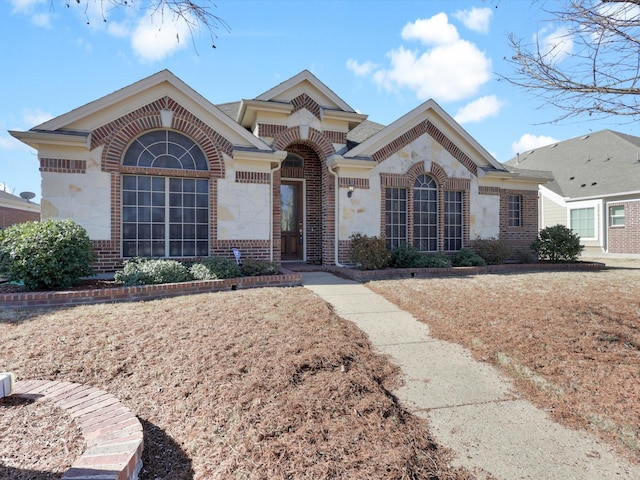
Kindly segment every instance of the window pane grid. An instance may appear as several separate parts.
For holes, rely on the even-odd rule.
[[[444,247],[445,251],[457,251],[461,249],[463,245],[463,220],[462,197],[462,192],[450,191],[444,192],[444,213],[445,217],[444,232]]]
[[[437,251],[438,245],[438,193],[436,181],[432,177],[425,175],[420,175],[416,180],[414,186],[414,212],[413,216],[414,224],[414,246],[421,251]]]
[[[124,257],[133,257],[137,256],[172,257],[207,256],[209,251],[208,230],[209,213],[208,206],[208,179],[169,178],[125,175],[122,182],[122,244]]]
[[[522,203],[522,199],[521,195],[510,195],[508,199],[508,218],[509,226],[514,227],[521,227]]]
[[[625,226],[625,208],[623,204],[618,206],[614,206],[610,207],[610,226]]]
[[[399,247],[407,243],[407,193],[406,189],[400,188],[386,188],[385,213],[385,230],[387,244],[387,248],[392,249]]]
[[[570,221],[571,229],[582,238],[595,238],[594,212],[594,208],[579,208],[570,210]]]

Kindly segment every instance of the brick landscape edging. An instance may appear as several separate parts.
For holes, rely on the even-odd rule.
[[[27,292],[0,294],[0,304],[4,307],[42,307],[121,302],[148,300],[191,294],[214,292],[249,288],[266,287],[300,286],[302,282],[300,274],[283,269],[283,274],[249,277],[243,277],[220,280],[207,280],[165,284],[110,288],[87,290],[36,292]]]
[[[598,262],[554,263],[538,262],[539,263],[511,264],[505,264],[469,267],[427,268],[395,268],[379,270],[363,270],[344,268],[330,267],[329,271],[356,281],[363,282],[382,280],[409,278],[422,278],[446,276],[463,276],[485,274],[518,273],[537,271],[592,271],[603,270],[606,264]]]
[[[16,382],[13,396],[38,401],[48,400],[68,413],[80,429],[85,439],[87,448],[60,480],[137,480],[142,463],[143,439],[143,429],[137,417],[114,396],[98,389],[89,386],[68,382],[32,380]]]

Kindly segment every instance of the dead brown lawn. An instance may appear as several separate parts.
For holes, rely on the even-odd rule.
[[[371,282],[368,286],[430,326],[432,336],[464,345],[479,359],[495,364],[504,372],[514,378],[519,392],[550,413],[551,417],[569,427],[595,431],[637,463],[640,459],[640,262],[632,264],[632,268],[609,269],[599,272],[536,273],[511,275],[486,275],[458,278],[440,278]]]
[[[92,385],[115,395],[137,415],[143,424],[145,441],[141,479],[208,479],[217,478],[262,479],[310,478],[471,479],[471,473],[448,466],[449,453],[432,442],[425,422],[406,413],[389,392],[398,382],[398,370],[384,358],[373,353],[366,337],[353,325],[335,316],[325,303],[303,288],[268,289],[216,293],[137,303],[85,306],[44,311],[0,309],[0,369],[16,372],[18,379],[64,380]],[[0,477],[5,478],[51,479],[50,468],[35,462],[46,455],[47,448],[40,447],[36,459],[30,446],[30,425],[4,424],[0,428],[23,429],[22,441],[0,434]],[[54,426],[69,425],[68,421],[45,408],[39,419],[40,436],[48,434]],[[0,401],[0,417],[9,418],[8,412],[18,406],[6,399]],[[69,464],[78,453],[69,453]]]

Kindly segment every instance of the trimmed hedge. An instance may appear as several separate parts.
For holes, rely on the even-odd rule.
[[[93,274],[91,264],[95,259],[92,243],[85,229],[71,220],[48,219],[40,222],[27,222],[11,226],[0,232],[0,272],[11,280],[22,282],[29,290],[46,290],[70,287],[82,277]]]

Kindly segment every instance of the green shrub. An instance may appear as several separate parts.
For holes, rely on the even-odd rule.
[[[511,249],[503,240],[495,238],[482,239],[478,238],[473,243],[473,247],[477,254],[481,256],[485,260],[487,264],[502,264],[510,258],[511,254]]]
[[[240,268],[234,259],[223,257],[211,257],[204,260],[202,263],[209,271],[213,275],[213,279],[217,279],[236,278],[242,276]]]
[[[92,243],[85,229],[71,220],[58,220],[50,219],[40,222],[28,222],[11,226],[0,232],[0,271],[11,280],[23,282],[26,288],[31,290],[63,288],[71,286],[81,278],[92,274],[91,262],[95,260]]]
[[[486,265],[486,261],[480,256],[472,250],[467,248],[463,248],[454,255],[451,260],[453,265],[457,267],[470,266],[482,266]]]
[[[204,264],[200,263],[195,263],[189,267],[189,271],[194,280],[214,280],[219,278],[209,270]]]
[[[279,269],[278,265],[272,262],[264,260],[254,259],[248,258],[244,259],[241,267],[241,272],[243,276],[248,276],[271,275],[278,273]]]
[[[425,267],[426,255],[424,254],[413,245],[404,244],[391,251],[391,258],[390,265],[396,268],[420,268]]]
[[[533,243],[531,247],[541,260],[549,260],[553,262],[575,262],[585,247],[580,244],[580,237],[569,228],[560,224],[553,226],[547,227],[540,231],[538,237]]]
[[[426,268],[446,268],[451,267],[452,263],[450,258],[443,254],[427,254],[423,256],[425,257],[425,261],[423,267]]]
[[[366,270],[370,270],[381,269],[389,266],[391,259],[391,255],[386,246],[386,241],[384,237],[380,238],[375,236],[371,237],[359,234],[353,234],[350,238],[351,242],[350,249],[350,260],[355,263],[357,267]]]
[[[171,283],[178,283],[192,280],[193,278],[186,266],[179,262],[174,260],[151,258],[134,258],[125,262],[122,270],[116,272],[114,276],[115,281],[122,283],[127,286]]]

